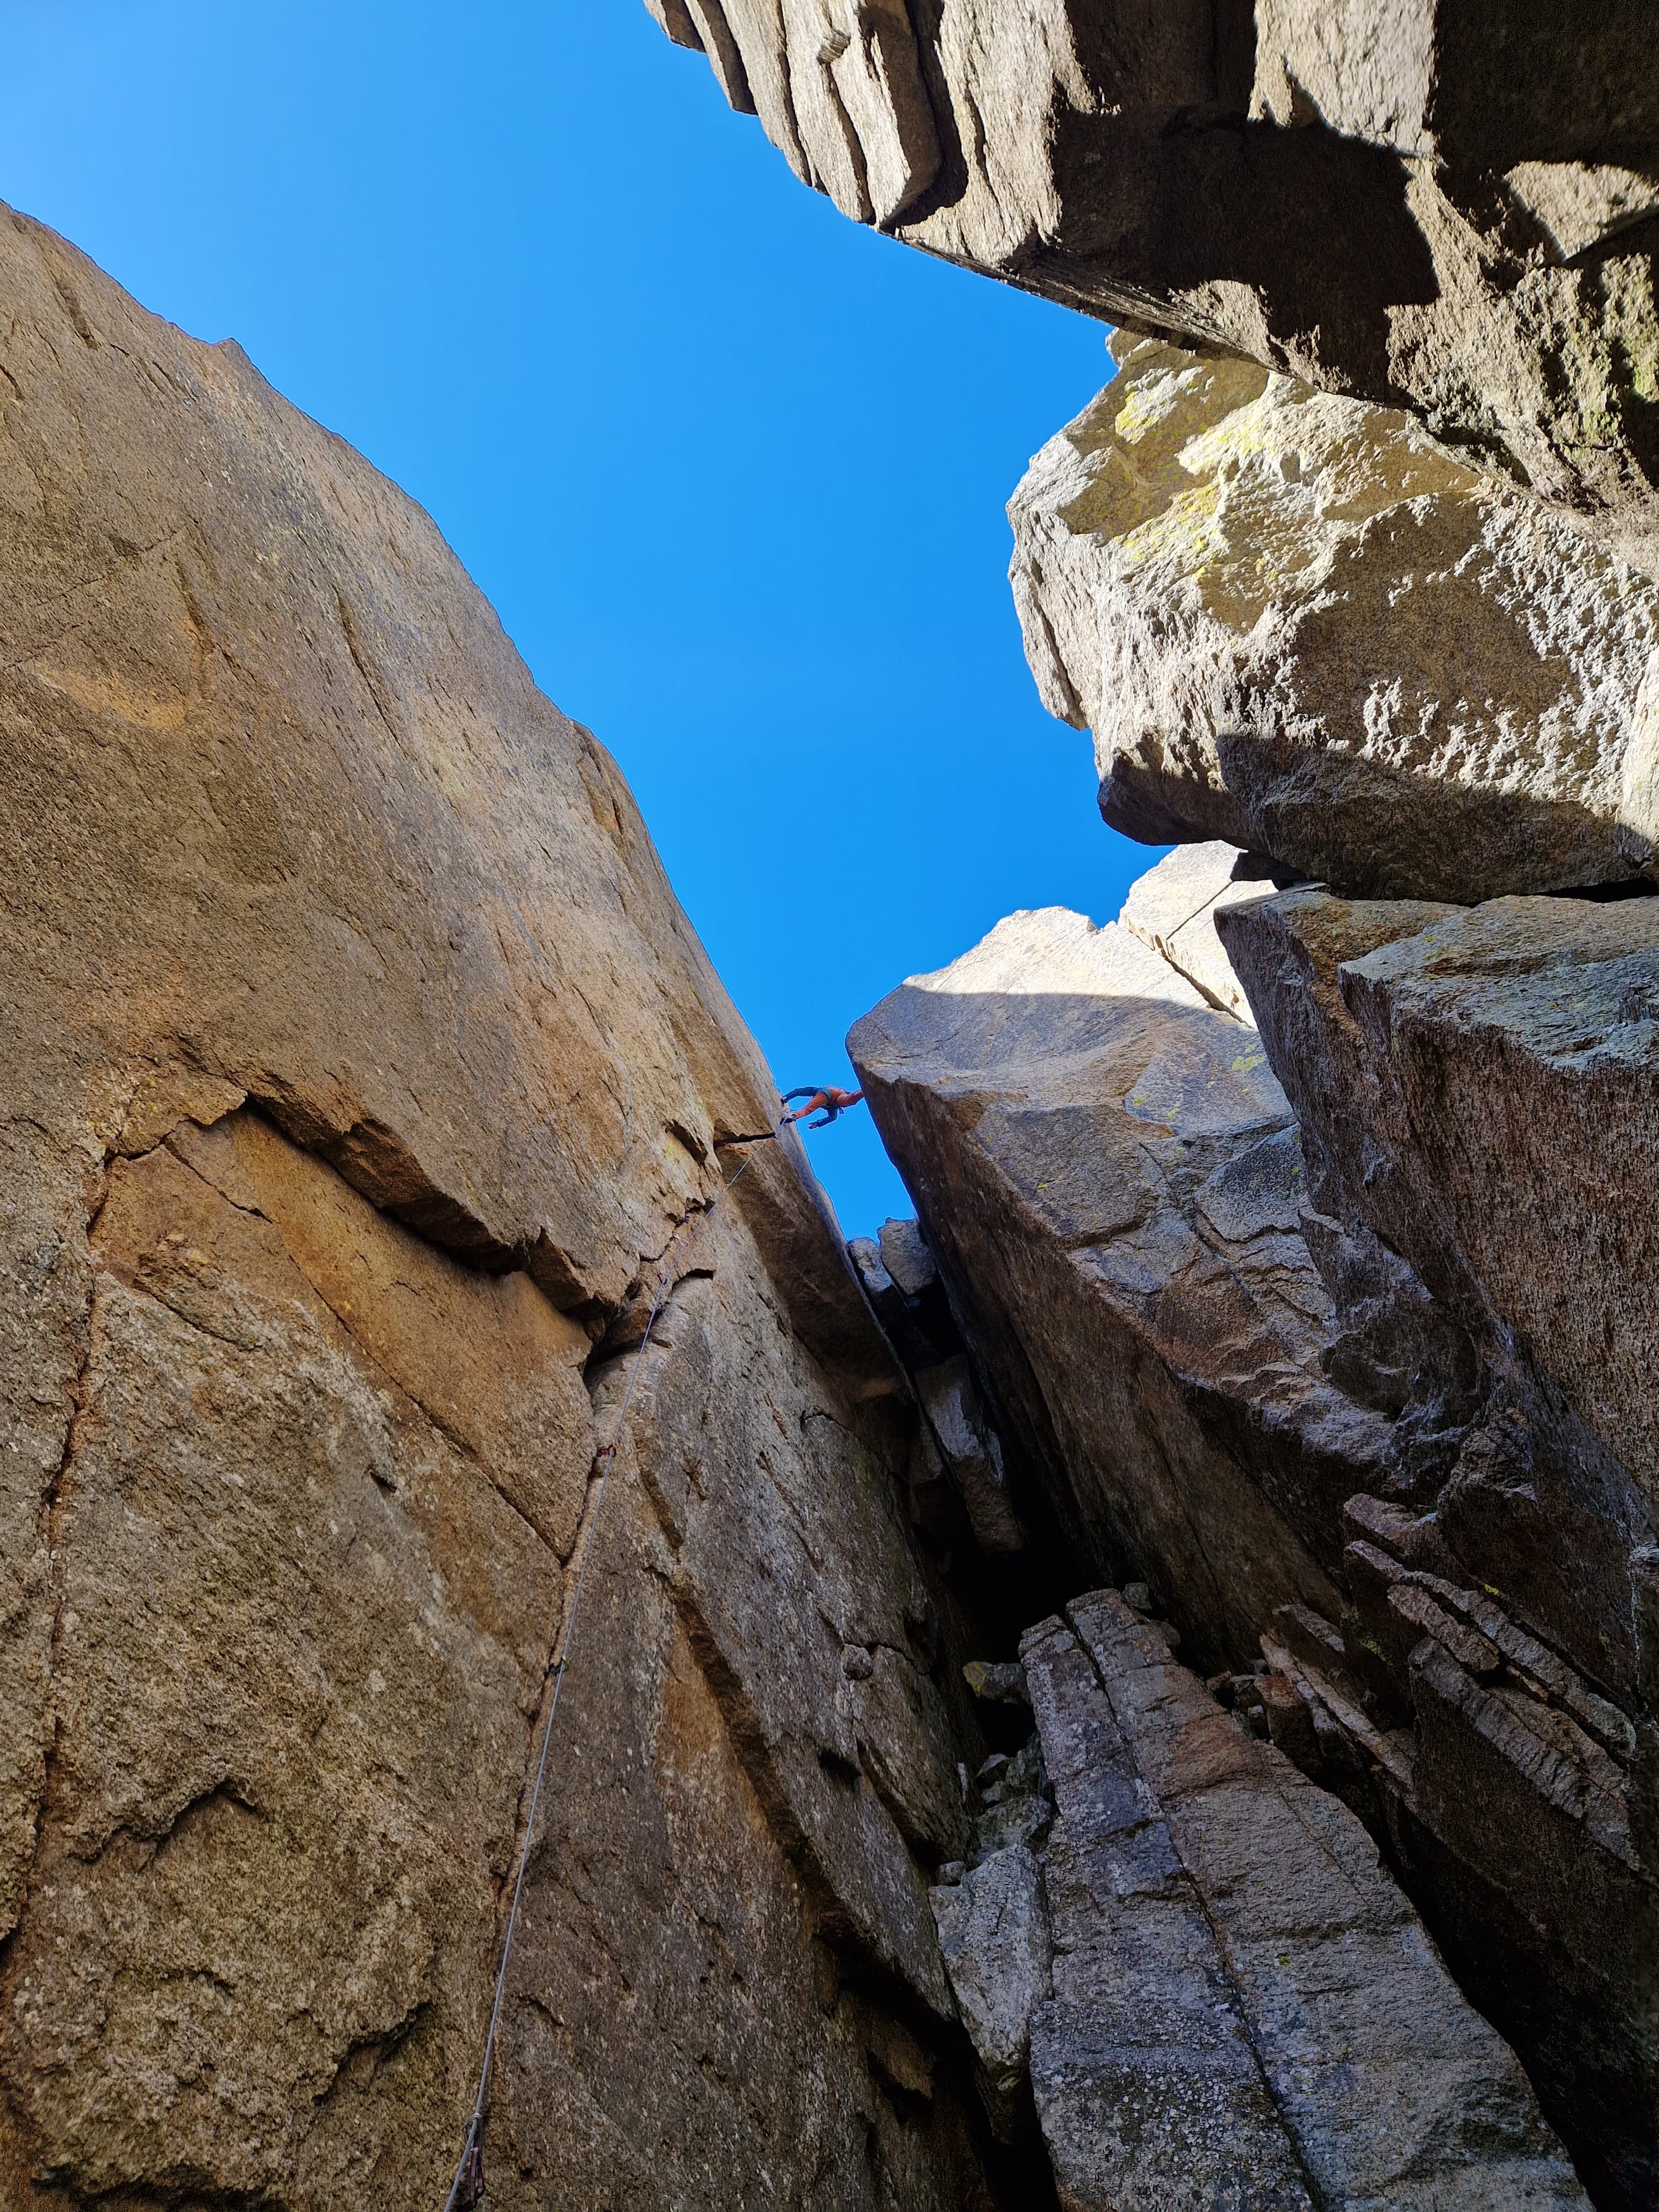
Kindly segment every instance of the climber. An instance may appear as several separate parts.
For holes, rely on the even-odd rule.
[[[861,1101],[864,1096],[862,1090],[851,1091],[832,1085],[817,1087],[803,1086],[782,1095],[781,1103],[787,1105],[793,1099],[804,1097],[807,1103],[783,1118],[785,1126],[797,1122],[820,1109],[825,1109],[822,1119],[807,1125],[813,1129],[824,1127],[836,1120],[842,1110]]]

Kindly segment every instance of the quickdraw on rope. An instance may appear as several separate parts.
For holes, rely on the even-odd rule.
[[[521,1840],[509,1915],[501,1948],[477,2091],[459,2162],[446,2203],[446,2212],[471,2212],[483,2199],[483,2135],[491,2072],[509,1965],[561,1693],[605,1492],[655,1322],[674,1281],[676,1266],[758,1155],[751,1152],[696,1220],[682,1225],[659,1260],[653,1298],[609,1442],[600,1449],[596,1458],[599,1477],[591,1511],[587,1516],[574,1591],[547,1676],[553,1684]],[[796,1115],[787,1115],[770,1131],[717,1141],[716,1149],[761,1144],[778,1138]],[[814,1103],[830,1105],[830,1097],[815,1098]]]

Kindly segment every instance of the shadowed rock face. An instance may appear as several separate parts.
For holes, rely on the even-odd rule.
[[[1473,909],[1249,885],[1225,847],[1178,851],[1134,888],[1117,926],[1056,914],[1013,916],[953,968],[909,981],[856,1028],[849,1042],[974,1352],[1032,1477],[1056,1504],[1079,1573],[1103,1559],[1151,1585],[1135,1601],[1165,1611],[1224,1702],[1362,1816],[1386,1847],[1468,1990],[1516,2045],[1600,2203],[1637,2208],[1652,2195],[1659,1933],[1653,1869],[1655,1545],[1646,1129],[1653,901],[1502,900]],[[1128,2150],[1060,2095],[1050,2147],[1101,2190],[1129,2185]],[[1231,953],[1261,1033],[1217,1011],[1237,989]],[[1073,1992],[1079,2036],[1099,1974]],[[1165,2035],[1169,2063],[1187,2063],[1178,2021]],[[1264,1047],[1285,1093],[1261,1087]]]
[[[1148,13],[1119,0],[1048,0],[1014,9],[981,0],[647,0],[672,38],[705,51],[732,105],[752,112],[803,180],[828,193],[844,213],[930,251],[1127,327],[1226,348],[1318,388],[1409,410],[1475,460],[1590,517],[1605,542],[1659,561],[1659,331],[1653,285],[1659,222],[1659,120],[1649,11],[1633,0],[1576,8],[1520,0],[1478,11],[1424,0],[1387,9],[1291,0],[1194,0]]]
[[[1588,2201],[1510,2050],[1465,2001],[1352,1810],[1313,1784],[1238,1708],[1228,1711],[1171,1654],[1172,1626],[1144,1618],[1145,1587],[1088,1594],[1025,1632],[1012,1675],[1036,1725],[1022,1748],[984,1762],[970,1863],[944,1869],[933,1894],[947,1968],[978,2062],[981,2095],[1006,2130],[1029,2098],[1068,2212],[1249,2212],[1317,2206],[1417,2212],[1582,2206]],[[1251,1678],[1306,1718],[1308,1710],[1284,1675]]]
[[[1324,2205],[1420,2212],[1583,2206],[1588,2200],[1539,2111],[1516,2057],[1460,1995],[1357,1819],[1221,1709],[1115,1591],[1097,1591],[1031,1631],[1021,1646],[1057,1814],[1043,1856],[1053,1922],[1052,1996],[1031,2007],[1033,2084],[1066,2203],[1079,2212]]]
[[[902,1507],[915,1419],[795,1145],[769,1146],[689,1255],[642,1372],[597,1532],[595,1480],[657,1256],[720,1189],[719,1138],[770,1119],[771,1081],[678,909],[615,766],[542,696],[428,520],[347,448],[281,402],[233,347],[201,347],[146,313],[49,232],[0,217],[0,729],[3,730],[0,1099],[0,2193],[8,2203],[441,2203],[471,2099],[530,1749],[578,1564],[591,1562],[508,2000],[485,2157],[495,2199],[549,2207],[646,2198],[711,2206],[769,2194],[840,2205],[989,2203],[926,1890],[963,1824],[957,1759],[976,1740],[946,1659],[956,1632],[912,1545]]]
[[[1302,1169],[1294,1123],[1253,1030],[1218,1008],[1130,928],[1053,910],[1011,917],[950,969],[908,981],[854,1028],[848,1045],[977,1353],[1024,1453],[1041,1471],[1069,1541],[1095,1571],[1156,1560],[1163,1589],[1181,1592],[1183,1625],[1215,1665],[1283,1603],[1329,1607],[1344,1498],[1382,1479],[1387,1425],[1331,1388],[1321,1369],[1333,1308],[1298,1231]]]
[[[985,2207],[1042,2197],[1042,2140],[1064,2205],[1565,2206],[1583,2198],[1509,2050],[1462,1999],[1359,1825],[1382,1842],[1467,1991],[1515,2045],[1600,2203],[1636,2212],[1659,2190],[1655,1299],[1651,903],[1498,896],[1654,873],[1656,599],[1625,554],[1659,569],[1656,103],[1645,10],[1191,5],[1135,15],[1103,0],[649,0],[849,216],[1159,337],[1036,461],[1013,507],[1021,619],[1048,703],[1097,735],[1108,817],[1142,836],[1198,840],[1138,884],[1116,925],[1029,913],[883,1002],[849,1044],[921,1216],[842,1255],[795,1139],[764,1147],[713,1221],[735,1134],[771,1120],[771,1079],[683,919],[614,765],[541,696],[426,517],[222,349],[183,339],[36,226],[0,216],[0,687],[8,945],[0,1021],[0,2197],[21,2207],[441,2202],[471,2100],[530,1760],[578,1586],[586,1587],[503,2021],[485,2160],[503,2203]],[[1000,1589],[1000,1622],[1043,1579],[1126,1579],[972,1663],[954,1588]],[[1311,873],[1382,897],[1261,892]]]
[[[1379,1653],[1406,1683],[1415,1755],[1408,1769],[1380,1761],[1396,1833],[1442,1936],[1482,2003],[1526,2048],[1551,2106],[1592,2149],[1590,2171],[1609,2203],[1645,2203],[1653,2189],[1654,2021],[1659,2008],[1659,1919],[1654,1876],[1656,1451],[1651,1407],[1653,1044],[1650,1010],[1659,933],[1652,901],[1499,900],[1464,912],[1295,891],[1223,913],[1218,924],[1299,1114],[1310,1185],[1348,1328],[1349,1380],[1361,1389],[1376,1348],[1381,1273],[1408,1264],[1432,1298],[1419,1313],[1463,1335],[1472,1383],[1448,1407],[1441,1443],[1395,1485],[1393,1507],[1358,1499],[1348,1515],[1346,1649],[1320,1648],[1287,1619],[1288,1663],[1355,1683]]]
[[[1492,1352],[1524,1359],[1622,1462],[1646,1497],[1659,1499],[1659,1426],[1651,1390],[1650,1348],[1659,1330],[1659,1246],[1650,1197],[1659,1148],[1659,903],[1638,897],[1607,904],[1539,898],[1500,899],[1467,911],[1343,901],[1320,890],[1300,890],[1226,912],[1218,925],[1248,985],[1274,1065],[1284,1069],[1328,1209],[1364,1223],[1411,1261],[1436,1295]]]
[[[1570,523],[1464,464],[1407,416],[1326,394],[1250,364],[1146,343],[1122,347],[1121,375],[1036,457],[1009,507],[1017,537],[1012,578],[1030,661],[1049,711],[1094,732],[1107,821],[1144,841],[1224,837],[1358,893],[1469,899],[1587,884],[1654,872],[1659,761],[1659,586],[1613,559]]]
[[[1118,379],[1037,455],[1012,501],[1014,590],[1030,663],[1050,711],[1095,735],[1107,822],[1146,842],[1181,842],[1106,930],[1060,913],[1012,915],[960,962],[892,992],[848,1040],[884,1136],[913,1192],[983,1420],[947,1419],[918,1304],[867,1254],[859,1261],[958,1469],[1026,1535],[1010,1576],[1059,1548],[1060,1577],[1127,1577],[1212,1675],[1214,1704],[1174,1726],[1200,1767],[1237,1721],[1340,1796],[1384,1847],[1468,1994],[1515,2043],[1598,2203],[1636,2212],[1659,2196],[1659,1916],[1655,1908],[1659,1537],[1652,900],[1659,865],[1659,87],[1649,7],[1206,0],[1150,10],[1106,0],[648,0],[671,37],[706,52],[727,94],[843,212],[932,252],[1125,326]],[[1169,2202],[1171,2169],[1205,2202],[1450,2203],[1432,2166],[1389,2173],[1389,2124],[1297,2133],[1327,2029],[1309,2025],[1391,1922],[1334,1937],[1287,1875],[1283,1990],[1256,2023],[1226,1913],[1261,1869],[1213,1859],[1214,1899],[1168,1938],[1189,1973],[1162,2014],[1122,2000],[1144,1964],[1126,1918],[1097,1954],[1060,1935],[1066,1856],[1029,1824],[986,1844],[936,1911],[994,2124],[1009,2132],[1028,2070],[1066,2203]],[[1463,2161],[1474,2202],[1550,2202],[1551,2180],[1506,2171],[1496,2139]],[[1079,1767],[1078,1808],[1110,1796],[1118,1753],[1101,1728]],[[1242,1797],[1212,1829],[1194,1813],[1184,1875],[1255,1817]],[[1087,1900],[1144,1899],[1108,1854]],[[1309,2039],[1279,2072],[1262,2055],[1288,2021]],[[1390,1998],[1367,2029],[1409,2039]],[[1397,2134],[1437,2138],[1431,2100]],[[1128,1738],[1103,1651],[1093,1674]],[[1188,1692],[1151,1692],[1163,1723]]]

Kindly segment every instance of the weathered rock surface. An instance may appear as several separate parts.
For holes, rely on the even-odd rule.
[[[1644,1385],[1652,1338],[1650,1003],[1659,1005],[1656,902],[1507,898],[1473,909],[1240,884],[1226,849],[1175,854],[1132,893],[1123,924],[1098,932],[1077,916],[1015,916],[956,967],[905,985],[853,1032],[852,1051],[1024,1467],[1053,1498],[1079,1561],[1141,1575],[1146,1610],[1165,1610],[1242,1719],[1362,1814],[1389,1849],[1465,1985],[1517,2048],[1601,2203],[1638,2207],[1655,2186],[1659,1931],[1653,1874],[1656,1437]],[[1232,956],[1262,1024],[1261,1038],[1205,1001],[1180,973]],[[1265,1046],[1290,1095],[1262,1090],[1255,1056]]]
[[[1021,1455],[1039,1473],[1085,1572],[1146,1566],[1182,1601],[1182,1622],[1204,1664],[1218,1664],[1287,1602],[1329,1612],[1343,1544],[1342,1502],[1383,1479],[1390,1442],[1386,1421],[1334,1389],[1322,1370],[1335,1312],[1300,1233],[1302,1165],[1293,1120],[1253,1031],[1215,1006],[1131,929],[1055,910],[1011,917],[949,969],[913,979],[855,1027],[848,1042],[885,1140],[920,1206],[922,1224]]]
[[[1411,1374],[1404,1418],[1439,1433],[1438,1449],[1404,1457],[1392,1498],[1353,1500],[1345,1577],[1352,1603],[1334,1645],[1282,1623],[1283,1663],[1365,1749],[1434,1922],[1482,2002],[1526,2050],[1549,2106],[1580,2131],[1601,2202],[1640,2205],[1655,2187],[1659,1936],[1654,1869],[1655,1440],[1644,1376],[1651,1320],[1652,1024],[1644,1012],[1659,962],[1653,902],[1506,898],[1466,911],[1293,892],[1238,909],[1221,924],[1297,1105],[1334,1288],[1347,1315],[1348,1382]],[[1381,1658],[1398,1684],[1407,1735],[1365,1743]]]
[[[1215,2212],[1215,2208],[1498,2208],[1583,2205],[1588,2202],[1510,2051],[1462,1996],[1358,1819],[1215,1702],[1121,1596],[1101,1590],[1030,1631],[1020,1645],[1039,1733],[1018,1761],[992,1761],[981,1835],[994,1846],[1011,1810],[1023,1814],[1025,1839],[982,1850],[957,1886],[933,1891],[947,1965],[984,2069],[987,2100],[1009,2109],[1024,2063],[1066,2212]]]
[[[962,1340],[932,1255],[914,1219],[884,1223],[878,1238],[850,1239],[847,1251],[868,1300],[902,1362],[913,1371],[945,1365],[962,1351]]]
[[[1646,897],[1609,903],[1512,897],[1453,915],[1341,964],[1340,993],[1379,1081],[1359,1091],[1340,1130],[1346,1162],[1364,1147],[1365,1214],[1471,1328],[1510,1334],[1652,1498],[1659,1495],[1659,1436],[1647,1349],[1659,1334],[1659,1227],[1650,1205],[1659,1145],[1659,909]],[[1583,1295],[1583,1280],[1617,1288],[1617,1306]],[[1303,1061],[1297,1087],[1321,1088],[1319,1060]],[[1337,904],[1314,895],[1294,902],[1319,917]],[[1318,1117],[1327,1148],[1337,1136],[1328,1111]],[[1371,1163],[1389,1154],[1394,1175],[1379,1176]],[[1537,1194],[1537,1206],[1514,1204],[1516,1193]]]
[[[920,1370],[914,1378],[936,1443],[965,1505],[975,1540],[982,1550],[994,1553],[1023,1549],[1026,1538],[1011,1496],[1000,1439],[988,1419],[966,1357],[959,1354],[944,1364]]]
[[[597,1532],[594,1478],[654,1261],[720,1188],[720,1138],[770,1116],[770,1079],[678,910],[620,777],[599,745],[544,700],[428,520],[351,452],[276,398],[234,347],[202,347],[149,315],[49,232],[0,217],[0,805],[5,815],[0,1434],[0,2195],[9,2205],[441,2203],[472,2092],[530,1748],[578,1561],[592,1559],[506,2011],[485,2165],[499,2203],[988,2203],[982,2142],[927,1904],[931,1872],[964,1834],[957,1763],[974,1731],[948,1658],[952,1628],[904,1522],[914,1416],[796,1148],[769,1146],[690,1255],[647,1361]]]
[[[939,1282],[936,1263],[915,1220],[890,1218],[883,1224],[878,1240],[880,1260],[893,1281],[907,1299],[921,1299]]]
[[[1052,0],[1016,9],[963,0],[649,0],[672,37],[706,51],[731,104],[753,112],[803,180],[828,193],[843,212],[932,252],[1134,330],[1224,347],[1318,389],[1409,410],[1476,461],[1591,518],[1603,540],[1659,563],[1659,328],[1653,270],[1659,244],[1659,113],[1648,10],[1626,0],[1579,9],[1512,5],[1474,13],[1429,0],[1384,9],[1288,0],[1143,12],[1115,0]]]
[[[1549,1626],[1594,1673],[1626,1694],[1642,1680],[1629,1547],[1646,1542],[1659,1490],[1659,1452],[1647,1352],[1659,1326],[1659,1262],[1650,1194],[1658,1146],[1654,1011],[1659,1005],[1659,910],[1653,901],[1499,900],[1468,911],[1341,900],[1318,891],[1294,891],[1224,916],[1223,926],[1296,1096],[1318,1206],[1409,1262],[1452,1328],[1474,1345],[1503,1434],[1511,1486],[1536,1486],[1514,1461],[1529,1430],[1553,1437],[1541,1455],[1571,1461],[1580,1519],[1559,1529],[1555,1561],[1534,1563],[1528,1578],[1554,1589]],[[1495,1460],[1479,1484],[1470,1459],[1457,1489],[1483,1489],[1489,1502],[1504,1479]],[[1438,1520],[1446,1533],[1462,1526],[1462,1509],[1446,1505]],[[1515,1589],[1518,1559],[1495,1578]]]
[[[1355,1824],[1382,1847],[1468,1996],[1514,2045],[1598,2203],[1632,2212],[1659,2197],[1659,1486],[1656,909],[1641,893],[1659,878],[1659,115],[1650,10],[1316,7],[1305,0],[1138,13],[1106,0],[988,9],[972,0],[652,0],[654,14],[843,211],[926,249],[1125,325],[1121,377],[1037,456],[1013,501],[1015,591],[1030,661],[1051,711],[1095,734],[1106,819],[1147,842],[1181,842],[1104,931],[1060,913],[1013,915],[960,962],[892,993],[848,1042],[941,1279],[906,1283],[901,1238],[855,1261],[932,1419],[911,1464],[911,1498],[951,1495],[991,1546],[985,1499],[1005,1499],[1027,1542],[1000,1569],[1126,1581],[1152,1626],[1104,1605],[1024,1650],[1048,1774],[991,1775],[961,1881],[936,1884],[933,1907],[994,2125],[1018,2136],[1024,2054],[1065,2203],[1547,2203],[1578,2197],[1507,2052],[1461,2002]],[[1169,1656],[1176,1647],[1212,1673],[1207,1698]],[[986,1705],[1005,1747],[1018,1706]]]
[[[1155,1990],[1182,2013],[1200,2011],[1206,1986],[1216,1988],[1241,2026],[1313,2201],[1332,2207],[1570,2206],[1586,2201],[1511,2052],[1462,1997],[1357,1820],[1334,1798],[1312,1786],[1273,1749],[1243,1735],[1115,1594],[1103,1591],[1066,1608],[1076,1643],[1054,1624],[1027,1641],[1026,1661],[1062,1821],[1049,1845],[1051,1863],[1067,1826],[1075,1857],[1067,1900],[1076,1941],[1127,1941]],[[1086,1652],[1105,1695],[1055,1680],[1070,1645]],[[1064,2064],[1064,2026],[1044,2024],[1054,2059]],[[1244,2128],[1230,2130],[1224,2156],[1238,2159]],[[1243,2051],[1222,2072],[1236,2086],[1244,2072]],[[1115,1758],[1095,1746],[1120,1731]]]
[[[1037,455],[1009,507],[1017,537],[1012,578],[1031,665],[1049,711],[1094,732],[1105,818],[1143,841],[1225,837],[1355,893],[1474,900],[1659,873],[1659,584],[1618,562],[1571,522],[1449,453],[1408,416],[1332,395],[1246,362],[1146,343],[1121,348],[1121,375]]]
[[[1006,2112],[1028,2070],[1030,2013],[1050,1995],[1051,1942],[1038,1863],[1026,1844],[1016,1842],[990,1852],[953,1887],[939,1887],[932,1893],[941,1949],[957,2006],[985,2075],[991,2110],[1000,2118]],[[1005,2118],[1003,2132],[1012,2134],[1012,2124]]]
[[[1125,1741],[1085,1646],[1057,1620],[1030,1631],[1022,1645],[1058,1814],[1044,1859],[1054,1932],[1053,1997],[1030,2017],[1033,2089],[1068,2212],[1171,2204],[1183,2212],[1220,2207],[1306,2208],[1313,2203],[1199,1894],[1178,1856],[1162,1808]]]
[[[1223,842],[1179,846],[1133,884],[1118,918],[1120,924],[1159,954],[1216,1007],[1249,1023],[1249,1003],[1218,939],[1216,917],[1224,906],[1262,896],[1263,881],[1247,855]]]

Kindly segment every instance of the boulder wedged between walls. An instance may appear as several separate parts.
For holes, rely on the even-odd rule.
[[[1033,461],[1009,505],[1017,544],[1011,574],[1030,664],[1050,713],[1093,732],[1105,819],[1144,842],[1224,838],[1354,894],[1470,901],[1654,877],[1659,819],[1659,582],[1615,559],[1568,519],[1470,465],[1408,416],[1325,392],[1248,362],[1115,339],[1120,374]]]
[[[1097,930],[1085,917],[1052,909],[1011,917],[950,969],[909,981],[855,1027],[848,1042],[888,1147],[906,1177],[957,1312],[1024,1461],[1035,1468],[1083,1571],[1109,1573],[1125,1556],[1159,1562],[1159,1587],[1182,1590],[1186,1628],[1201,1658],[1217,1662],[1283,1603],[1330,1608],[1345,1498],[1382,1480],[1390,1441],[1387,1421],[1334,1389],[1320,1366],[1333,1309],[1299,1230],[1304,1169],[1293,1115],[1255,1035],[1123,921]]]

